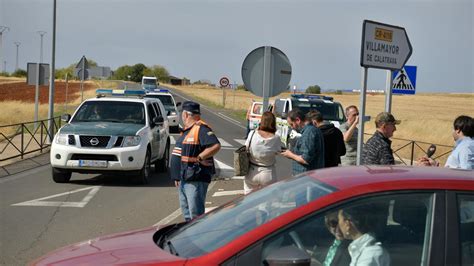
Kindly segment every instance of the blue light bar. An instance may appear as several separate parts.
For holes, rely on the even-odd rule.
[[[304,94],[292,94],[291,97],[297,99],[306,99],[310,100],[319,99],[333,101],[333,97],[329,96],[314,95]]]
[[[155,89],[151,91],[154,92],[158,92],[169,93],[169,90],[167,89]]]
[[[98,89],[96,90],[96,94],[98,97],[111,96],[131,97],[142,97],[146,94],[145,91],[141,90],[131,90],[127,89],[123,90],[119,89]]]

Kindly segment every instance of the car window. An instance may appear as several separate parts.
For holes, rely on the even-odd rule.
[[[148,112],[149,123],[151,124],[151,123],[156,116],[155,110],[154,109],[151,104],[147,104]]]
[[[366,259],[376,260],[383,265],[427,265],[428,247],[430,240],[430,234],[432,210],[433,194],[429,193],[422,193],[418,194],[406,194],[375,196],[351,202],[305,219],[272,236],[264,242],[261,251],[260,265],[266,264],[265,258],[273,252],[277,252],[280,248],[292,245],[307,253],[312,258],[312,265],[325,265],[330,262],[334,265],[349,265],[353,259],[355,265],[363,264],[361,260]],[[349,249],[354,253],[354,259],[349,254]]]
[[[460,240],[461,248],[462,265],[474,265],[474,195],[459,195],[458,198],[458,204],[460,227]]]
[[[155,108],[155,113],[156,111],[157,116],[162,116],[161,110],[159,104],[155,103],[153,103],[153,107]]]
[[[304,112],[305,114],[311,110],[318,110],[323,116],[324,120],[336,121],[343,122],[344,120],[344,116],[342,108],[339,104],[335,103],[330,103],[322,101],[308,101],[292,100],[292,104],[293,108],[298,108]]]
[[[84,103],[76,113],[70,123],[79,122],[107,122],[122,123],[145,124],[144,108],[142,103],[132,102],[108,101],[90,101]]]
[[[157,95],[149,94],[151,95],[147,95],[146,98],[152,98],[159,99],[162,103],[166,111],[175,112],[176,112],[175,104],[171,95]]]
[[[245,197],[239,198],[208,214],[195,219],[167,237],[166,245],[161,247],[165,250],[169,250],[170,245],[181,257],[196,257],[210,252],[226,244],[244,234],[308,202],[334,191],[335,190],[308,176],[301,176],[297,178],[291,178],[279,183],[269,186],[265,189],[253,192]]]

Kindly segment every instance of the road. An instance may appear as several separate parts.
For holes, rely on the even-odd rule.
[[[151,183],[145,186],[136,185],[129,177],[78,174],[74,173],[70,183],[60,184],[52,182],[50,165],[46,165],[0,179],[0,265],[24,265],[34,259],[62,246],[109,234],[183,220],[179,207],[177,191],[166,173],[154,173]],[[210,184],[205,209],[210,210],[240,195],[243,188],[242,180],[233,176],[233,150],[242,145],[246,125],[227,116],[224,112],[201,105],[202,117],[213,129],[221,142],[222,148],[216,157],[218,178]],[[290,162],[283,158],[278,158],[277,171],[282,178],[289,176],[291,171]],[[182,96],[175,94],[176,101],[186,101]],[[174,134],[172,144],[178,136]]]

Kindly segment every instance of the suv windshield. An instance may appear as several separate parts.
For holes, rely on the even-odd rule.
[[[71,121],[72,123],[77,122],[115,122],[120,123],[145,124],[145,117],[144,106],[142,103],[134,102],[106,101],[90,101],[84,103],[77,112]]]
[[[168,236],[162,236],[157,244],[171,253],[183,257],[196,257],[210,252],[226,244],[240,236],[300,206],[330,193],[335,190],[308,176],[302,176],[295,178],[291,178],[250,194],[244,197],[241,197],[229,203],[215,211],[194,220],[173,232]]]
[[[308,113],[311,110],[317,109],[323,116],[324,120],[333,121],[345,122],[345,118],[343,110],[339,103],[328,103],[321,100],[319,101],[306,101],[292,100],[292,105],[294,108],[296,107],[303,111],[304,114]]]
[[[176,112],[172,96],[168,95],[157,95],[150,94],[146,95],[146,98],[156,98],[160,100],[164,106],[166,110],[167,111]]]
[[[156,80],[154,79],[144,79],[143,82],[143,84],[148,85],[156,85]]]

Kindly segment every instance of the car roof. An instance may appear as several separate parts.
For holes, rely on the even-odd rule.
[[[417,189],[440,189],[469,190],[474,191],[474,170],[453,169],[440,167],[397,166],[371,166],[367,165],[365,166],[335,167],[307,172],[306,174],[322,182],[339,190],[357,191],[357,194],[386,190]]]
[[[106,97],[94,98],[84,100],[88,102],[91,101],[108,101],[127,102],[136,102],[145,103],[153,101],[159,101],[158,99],[148,98],[129,97],[110,97],[104,96]]]

